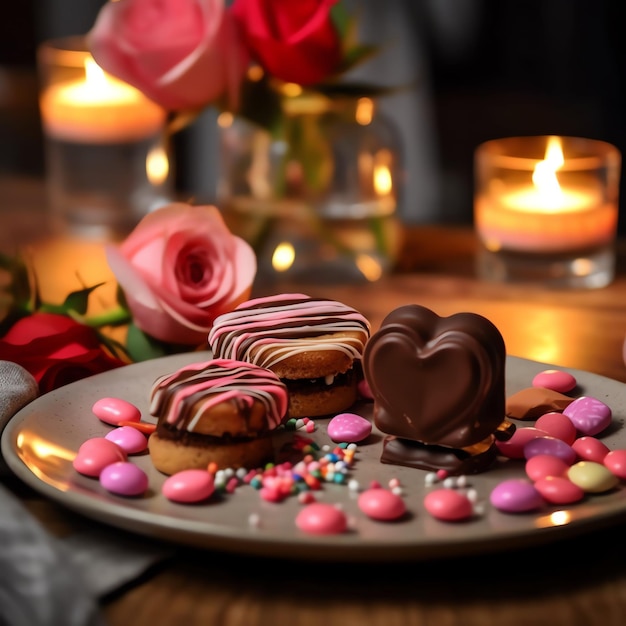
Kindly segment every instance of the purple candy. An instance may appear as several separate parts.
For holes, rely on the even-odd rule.
[[[535,510],[541,508],[545,502],[541,495],[531,482],[523,479],[510,479],[502,482],[493,489],[490,495],[490,502],[496,508],[504,512],[515,513],[525,512]]]
[[[603,431],[610,425],[612,418],[612,411],[608,406],[599,400],[592,397],[583,396],[576,399],[563,410],[563,414],[569,418],[580,433],[584,435],[595,435]]]
[[[576,461],[577,457],[576,451],[568,444],[562,440],[551,436],[541,436],[528,441],[524,446],[524,456],[527,460],[538,455],[547,455],[557,457],[564,461],[567,465],[571,465]]]

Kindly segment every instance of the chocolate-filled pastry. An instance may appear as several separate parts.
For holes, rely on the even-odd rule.
[[[291,293],[258,298],[242,303],[232,311],[217,317],[208,336],[208,343],[215,357],[245,361],[271,370],[286,384],[289,394],[288,416],[292,418],[303,417],[321,417],[346,410],[357,401],[358,384],[362,378],[361,360],[364,347],[370,335],[370,324],[362,314],[343,303],[323,298],[313,298],[305,294]]]
[[[433,470],[444,469],[453,474],[474,473],[485,470],[496,457],[495,439],[507,440],[513,434],[515,427],[505,419],[505,377],[506,351],[503,338],[494,324],[481,315],[467,312],[441,317],[423,305],[411,304],[394,309],[383,321],[379,330],[372,335],[365,348],[363,360],[364,373],[374,398],[374,423],[386,435],[381,462]]]
[[[270,371],[247,363],[224,359],[214,359],[209,361],[194,363],[162,376],[154,382],[150,392],[150,414],[158,418],[156,431],[149,438],[149,451],[154,467],[166,474],[173,474],[188,469],[206,469],[211,462],[219,469],[234,468],[256,469],[266,463],[275,461],[272,435],[285,419],[288,399],[286,386]]]

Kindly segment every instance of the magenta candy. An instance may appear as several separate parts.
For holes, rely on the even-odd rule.
[[[205,470],[199,469],[190,469],[181,471],[168,477],[164,482],[162,486],[162,493],[169,500],[180,503],[196,503],[207,499],[213,494],[215,487],[213,474]]]
[[[297,527],[304,532],[311,534],[322,535],[339,534],[347,531],[347,519],[345,513],[339,508],[332,504],[319,502],[315,502],[305,506],[297,515],[295,521]]]
[[[148,487],[148,478],[146,474],[142,469],[130,462],[116,462],[104,468],[101,473],[99,479],[102,486],[107,490],[112,493],[125,496],[136,496],[144,494]]]
[[[103,437],[95,437],[87,440],[80,446],[76,456],[73,461],[73,466],[79,473],[93,477],[98,477],[104,468],[113,463],[127,460],[127,456],[124,450],[113,442]]]
[[[123,449],[128,454],[136,454],[145,451],[147,448],[147,439],[145,435],[135,428],[131,426],[122,426],[114,429],[105,435],[105,438],[115,443]]]
[[[566,393],[575,388],[577,382],[574,376],[564,371],[555,369],[548,369],[539,373],[532,379],[532,387],[546,388],[561,393]]]
[[[568,417],[559,412],[548,412],[538,418],[535,423],[535,427],[546,432],[550,436],[560,439],[570,445],[574,442],[577,436],[577,429]]]
[[[444,521],[462,521],[468,519],[473,516],[474,512],[472,503],[466,495],[458,490],[447,488],[441,488],[432,491],[427,494],[424,499],[424,506],[427,512],[435,518]]]
[[[491,491],[490,498],[491,504],[496,508],[504,512],[517,513],[532,511],[541,508],[545,503],[541,495],[530,481],[522,479],[509,479],[500,483]]]
[[[585,435],[594,435],[598,434],[604,430],[611,424],[612,416],[612,410],[605,404],[594,397],[583,396],[576,399],[563,410],[563,414],[567,416],[572,422],[580,434]]]
[[[546,432],[534,427],[525,427],[517,428],[510,439],[506,441],[496,441],[496,445],[500,453],[504,456],[514,459],[524,459],[524,446],[531,440],[538,437],[547,436]]]
[[[602,463],[609,449],[603,442],[592,436],[584,436],[576,439],[572,445],[573,448],[577,455],[578,459],[600,463]]]
[[[342,413],[333,417],[328,423],[327,432],[330,438],[337,443],[356,443],[364,440],[371,434],[372,428],[372,424],[366,419],[359,415],[351,413]]]
[[[568,465],[573,464],[576,460],[577,455],[572,446],[557,438],[548,436],[533,438],[524,447],[524,455],[527,460],[538,455],[549,455],[557,457],[564,461]]]
[[[358,504],[359,508],[364,514],[373,519],[384,521],[395,520],[403,516],[406,512],[406,506],[402,497],[387,489],[381,488],[370,488],[361,493],[358,498]]]
[[[547,477],[554,476],[565,476],[570,465],[557,456],[543,454],[539,454],[528,459],[525,465],[525,471],[528,477],[534,482]]]
[[[547,476],[536,481],[534,485],[537,490],[546,501],[553,504],[572,504],[579,501],[584,497],[585,493],[582,488],[574,484],[566,476]]]
[[[608,452],[605,456],[602,462],[614,475],[623,480],[626,480],[626,450],[623,449],[619,449]]]
[[[363,379],[359,381],[357,388],[359,395],[366,400],[373,400],[373,395],[371,389],[367,380]]]
[[[138,422],[141,418],[141,413],[139,409],[129,402],[118,398],[108,397],[104,397],[95,402],[92,408],[92,412],[102,421],[111,425],[117,426],[121,422]]]

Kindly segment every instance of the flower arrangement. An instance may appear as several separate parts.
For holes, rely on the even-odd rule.
[[[356,21],[338,0],[235,0],[228,5],[222,0],[111,0],[102,7],[87,38],[93,57],[105,71],[134,86],[161,106],[175,114],[174,129],[186,123],[205,107],[211,105],[246,118],[268,129],[274,129],[282,120],[281,98],[286,83],[333,96],[344,94],[377,95],[382,90],[366,85],[343,85],[337,80],[346,72],[375,53],[375,47],[357,43]]]
[[[106,259],[117,282],[118,302],[98,315],[88,315],[89,297],[103,284],[98,284],[70,293],[61,304],[42,301],[35,276],[22,259],[0,255],[0,267],[7,276],[6,284],[0,288],[0,359],[18,363],[34,376],[43,393],[73,381],[133,362],[206,347],[208,331],[217,315],[232,309],[249,297],[256,272],[256,259],[251,246],[228,230],[218,210],[213,206],[195,206],[183,203],[174,203],[147,214],[121,244],[105,244]],[[110,330],[121,326],[126,329],[124,341],[120,342]]]

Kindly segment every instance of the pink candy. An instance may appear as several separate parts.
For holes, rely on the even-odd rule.
[[[102,421],[111,425],[117,426],[121,421],[130,422],[138,422],[141,418],[141,413],[139,409],[129,402],[118,398],[108,397],[104,397],[95,402],[92,408],[92,412]]]
[[[565,476],[570,465],[558,457],[545,454],[539,454],[528,459],[525,466],[525,471],[528,477],[534,482],[547,477],[561,476]]]
[[[371,434],[372,428],[372,424],[366,419],[356,414],[350,413],[341,413],[332,418],[328,423],[327,432],[330,438],[335,442],[356,443],[364,440]]]
[[[574,376],[564,371],[553,369],[548,369],[539,373],[532,379],[532,387],[546,388],[561,393],[566,393],[575,388],[577,382]]]
[[[517,428],[510,439],[506,441],[496,441],[496,445],[500,453],[508,458],[517,459],[524,459],[524,449],[526,444],[533,439],[540,437],[547,436],[546,432],[534,427],[525,427]]]
[[[557,412],[548,412],[538,418],[535,423],[535,427],[546,432],[549,435],[561,440],[570,445],[574,442],[577,436],[577,432],[576,428],[570,419],[561,413]]]
[[[572,447],[576,453],[578,458],[582,460],[593,461],[601,464],[609,451],[609,448],[603,442],[592,436],[584,436],[579,438],[573,442]]]
[[[383,521],[395,520],[403,516],[406,512],[406,506],[402,497],[389,490],[382,488],[371,488],[359,494],[358,503],[360,510],[370,518]]]
[[[113,442],[103,437],[97,437],[86,440],[80,447],[76,456],[73,461],[73,466],[79,473],[93,477],[98,477],[104,468],[113,463],[127,460],[127,456],[123,449]]]
[[[472,503],[466,495],[458,490],[447,488],[441,488],[429,492],[424,499],[424,505],[428,513],[437,519],[444,521],[461,521],[472,517],[474,511]]]
[[[213,493],[215,489],[214,478],[213,474],[205,470],[199,469],[187,469],[179,472],[168,477],[164,482],[162,486],[162,493],[169,500],[180,503],[195,503],[208,499]]]
[[[137,496],[145,493],[148,487],[148,478],[145,472],[137,466],[129,462],[117,462],[105,467],[100,474],[99,479],[102,486],[109,491],[116,494],[126,496]]]
[[[128,454],[136,454],[145,451],[147,448],[147,439],[145,435],[131,426],[122,426],[112,430],[104,436],[105,438],[115,443],[123,449]]]
[[[315,502],[305,506],[297,515],[295,521],[297,527],[305,533],[320,535],[339,534],[347,531],[347,519],[344,512],[339,508],[332,504],[319,502]]]
[[[566,476],[546,476],[534,482],[535,488],[547,502],[555,504],[571,504],[579,501],[584,497],[585,493],[581,487],[573,483]]]

